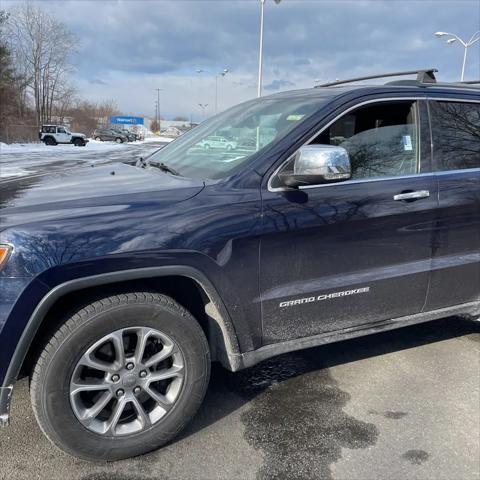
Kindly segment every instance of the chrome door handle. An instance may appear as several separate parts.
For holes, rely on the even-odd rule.
[[[428,190],[421,190],[417,191],[407,192],[399,194],[393,196],[394,201],[408,200],[412,200],[424,198],[429,198],[430,194]]]

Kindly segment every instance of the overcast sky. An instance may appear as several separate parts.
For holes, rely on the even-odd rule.
[[[67,25],[79,40],[76,56],[77,71],[74,79],[82,95],[91,100],[113,98],[124,113],[154,115],[156,94],[155,88],[162,88],[161,97],[162,116],[181,114],[198,118],[200,113],[199,103],[209,103],[208,112],[213,113],[215,90],[215,74],[226,67],[232,71],[219,81],[219,110],[256,95],[260,0],[77,0],[57,2],[37,1]],[[432,34],[439,30],[453,32],[463,37],[469,37],[480,28],[480,0],[335,0],[284,0],[277,6],[273,0],[266,0],[265,16],[264,75],[265,94],[287,89],[310,87],[316,78],[323,81],[372,73],[428,67],[437,67],[443,80],[459,79],[463,50],[461,45],[446,46],[445,39],[438,39]],[[469,50],[467,78],[480,78],[480,49],[478,44]],[[18,3],[12,0],[3,3],[8,8]],[[203,69],[205,73],[197,74],[195,69]]]

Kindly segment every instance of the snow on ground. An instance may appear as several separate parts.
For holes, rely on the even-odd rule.
[[[140,141],[144,143],[155,142],[161,142],[168,143],[174,140],[174,138],[170,137],[162,136],[158,136],[154,135],[156,136],[151,136],[147,137],[142,141]]]
[[[19,144],[8,144],[0,143],[0,178],[17,177],[39,172],[50,171],[61,168],[78,166],[92,163],[97,164],[128,160],[148,155],[172,140],[166,137],[154,136],[141,141],[119,144],[112,142],[105,142],[90,140],[85,147],[76,147],[70,144],[53,146],[47,146],[41,143]]]
[[[28,175],[28,174],[33,173],[28,171],[21,167],[14,165],[6,165],[0,164],[0,179],[2,179],[10,177],[16,177]]]
[[[174,138],[161,136],[152,136],[136,142],[119,144],[115,142],[107,142],[97,141],[93,139],[89,139],[89,141],[85,147],[76,147],[70,144],[65,144],[53,146],[48,146],[42,143],[17,143],[7,144],[0,142],[0,155],[4,154],[21,153],[28,153],[32,152],[39,153],[70,152],[73,150],[77,150],[81,151],[86,150],[102,150],[104,151],[113,149],[124,148],[129,145],[138,145],[144,143],[167,143],[171,142]]]

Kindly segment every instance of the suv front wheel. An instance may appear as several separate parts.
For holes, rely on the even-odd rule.
[[[100,299],[79,310],[66,320],[51,338],[39,358],[31,379],[31,394],[33,407],[37,420],[46,436],[57,446],[68,453],[89,460],[117,460],[145,453],[161,446],[177,435],[195,414],[205,395],[210,373],[210,360],[208,344],[200,325],[186,310],[170,298],[157,293],[140,292],[122,294]]]

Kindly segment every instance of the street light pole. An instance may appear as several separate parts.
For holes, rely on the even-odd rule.
[[[259,54],[258,75],[257,93],[257,97],[261,97],[262,93],[263,64],[263,47],[264,25],[264,18],[265,0],[260,0],[261,5],[260,28]],[[276,4],[280,4],[281,0],[274,0]]]
[[[466,65],[467,58],[468,48],[473,45],[480,40],[480,30],[473,34],[469,41],[465,41],[455,34],[446,32],[439,31],[434,34],[439,38],[446,36],[451,37],[446,41],[450,45],[457,41],[462,44],[464,48],[464,52],[463,59],[461,74],[461,81],[464,81]]]
[[[214,102],[215,114],[217,113],[218,109],[218,80],[219,76],[225,77],[227,73],[231,72],[228,68],[224,68],[223,70],[215,75],[215,95]],[[204,70],[200,68],[196,70],[197,75],[205,72],[207,73],[209,72]]]
[[[218,77],[220,76],[225,77],[226,75],[229,71],[230,70],[226,68],[222,70],[222,71],[215,75],[215,114],[217,113],[218,109]]]
[[[200,108],[201,108],[203,112],[202,118],[204,121],[205,115],[205,111],[208,106],[208,104],[202,104],[200,103],[198,104]]]
[[[216,74],[215,77],[215,114],[217,113],[218,109],[218,74]]]
[[[264,14],[265,0],[260,0],[261,4],[260,30],[259,56],[258,74],[257,97],[259,98],[261,97],[262,87],[263,63],[263,45],[264,23]]]
[[[464,79],[466,64],[467,58],[468,46],[464,44],[464,53],[462,66],[461,77],[461,81],[464,81]]]

